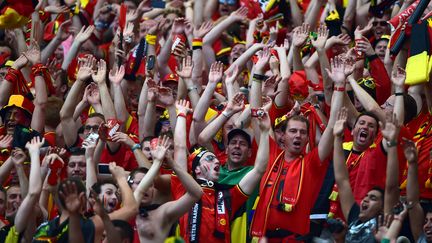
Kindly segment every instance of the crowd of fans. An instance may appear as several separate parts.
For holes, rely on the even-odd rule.
[[[0,242],[245,242],[432,242],[432,86],[429,81],[431,70],[429,61],[432,51],[432,4],[427,0],[340,1],[332,0],[191,0],[187,1],[131,0],[61,0],[17,1],[3,0],[0,6],[0,182]]]

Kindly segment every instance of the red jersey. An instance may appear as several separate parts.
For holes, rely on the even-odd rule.
[[[262,237],[271,231],[280,230],[288,231],[300,235],[308,234],[310,222],[309,218],[311,210],[318,195],[329,164],[328,160],[321,161],[319,157],[317,147],[304,156],[300,156],[292,161],[284,161],[284,152],[281,153],[276,143],[270,138],[270,162],[266,173],[261,181],[259,202],[254,215],[251,228],[251,234],[255,237]]]
[[[248,196],[243,193],[238,185],[227,187],[223,184],[224,190],[217,186],[211,187],[201,185],[203,189],[204,193],[200,201],[196,203],[189,213],[186,214],[179,219],[180,233],[183,238],[186,242],[210,242],[214,243],[221,242],[229,243],[231,239],[230,234],[230,222],[234,217],[243,204],[247,201]],[[174,174],[171,178],[171,184],[173,199],[176,200],[183,196],[186,192],[183,186],[177,177]]]

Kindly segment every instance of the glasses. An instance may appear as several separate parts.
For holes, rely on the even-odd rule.
[[[237,4],[237,1],[235,0],[219,0],[220,5],[221,4],[224,4],[233,6]]]
[[[388,25],[387,21],[375,21],[371,24],[373,24],[374,27],[375,25],[375,27],[379,25],[379,26],[383,26],[384,27],[388,26]]]
[[[93,130],[94,131],[98,131],[99,127],[99,125],[89,126],[91,125],[86,125],[85,124],[84,129],[88,131]]]
[[[364,84],[363,85],[371,89],[375,89],[376,87],[376,85],[373,79],[371,78],[362,78],[359,82],[358,80],[358,84],[360,85]]]
[[[207,162],[211,162],[215,160],[216,158],[217,157],[213,155],[209,155],[204,158]]]

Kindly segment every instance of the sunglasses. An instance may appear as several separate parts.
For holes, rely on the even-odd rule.
[[[211,162],[215,160],[216,158],[217,157],[213,155],[209,155],[204,158],[204,160],[208,161],[206,162]]]
[[[233,6],[237,4],[237,1],[235,0],[219,0],[220,5],[221,4],[224,4]]]
[[[380,26],[384,26],[382,27],[388,26],[388,23],[385,21],[375,21],[371,24],[373,24],[374,27],[375,25],[375,27],[379,25]]]
[[[99,125],[89,126],[91,125],[87,125],[83,127],[85,128],[84,129],[88,131],[92,130],[97,131],[98,131],[99,127]]]
[[[373,79],[369,78],[362,78],[359,82],[358,80],[358,84],[360,85],[364,84],[363,85],[371,89],[375,89],[376,87],[376,85]]]

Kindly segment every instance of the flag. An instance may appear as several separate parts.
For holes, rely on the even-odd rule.
[[[11,29],[18,28],[24,25],[29,21],[30,17],[33,12],[35,7],[39,2],[36,0],[23,0],[19,1],[5,0],[0,4],[0,28],[5,29]]]
[[[423,21],[422,23],[416,24],[412,26],[411,35],[416,37],[410,39],[410,44],[409,55],[406,66],[406,78],[405,83],[408,85],[413,85],[429,81],[430,61],[430,43],[428,29],[428,21]]]

